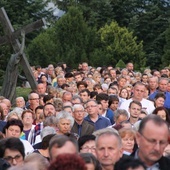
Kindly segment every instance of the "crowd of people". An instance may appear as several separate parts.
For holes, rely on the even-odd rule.
[[[134,65],[130,62],[126,64],[126,68],[121,69],[110,66],[94,68],[84,62],[79,65],[77,69],[70,70],[65,63],[55,67],[50,63],[46,69],[39,66],[32,67],[33,74],[37,82],[37,88],[29,93],[27,100],[22,96],[17,97],[13,106],[11,101],[3,96],[0,96],[0,169],[5,170],[25,170],[29,169],[40,170],[129,170],[168,170],[170,166],[170,81],[170,68],[166,67],[160,70],[155,70],[145,69],[142,73],[134,71]]]

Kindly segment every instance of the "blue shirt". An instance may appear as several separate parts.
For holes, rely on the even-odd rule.
[[[105,128],[111,125],[111,123],[109,119],[105,117],[98,115],[98,120],[95,122],[94,122],[90,119],[89,115],[87,116],[83,119],[94,125],[95,129],[95,130],[99,130],[100,129]]]

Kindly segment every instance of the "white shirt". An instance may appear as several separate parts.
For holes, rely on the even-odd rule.
[[[142,109],[146,109],[147,113],[150,114],[152,113],[155,108],[153,102],[143,98],[142,101],[139,102],[142,104]],[[131,99],[129,99],[123,102],[122,103],[119,108],[120,109],[125,109],[128,113],[130,117],[129,109],[129,105],[132,101],[132,97]]]

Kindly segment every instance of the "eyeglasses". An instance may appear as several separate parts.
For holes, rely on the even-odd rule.
[[[85,111],[81,110],[77,110],[73,112],[77,113],[83,113]]]
[[[82,147],[81,149],[86,152],[88,152],[90,150],[93,152],[95,152],[96,148],[95,147],[91,147],[85,146],[86,147]]]
[[[12,162],[15,158],[15,161],[20,161],[22,157],[21,155],[16,155],[15,157],[11,157],[11,156],[4,157],[5,160],[9,162]]]
[[[39,98],[31,98],[33,99],[29,99],[32,100],[39,100]]]
[[[139,134],[149,143],[154,146],[158,144],[162,147],[166,147],[168,143],[168,141],[158,141],[154,139],[150,139],[145,136],[141,133]]]
[[[92,107],[92,108],[98,106],[96,105],[91,105],[91,106],[87,106],[86,109],[90,108],[91,107]]]

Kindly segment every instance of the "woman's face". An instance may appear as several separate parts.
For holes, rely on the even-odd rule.
[[[166,112],[163,110],[159,110],[161,111],[158,111],[157,115],[161,117],[159,118],[163,118],[161,119],[166,120]]]
[[[46,76],[42,76],[41,79],[42,82],[47,82],[47,80]]]
[[[123,89],[120,94],[120,98],[121,97],[126,99],[128,96],[128,91],[125,89]]]
[[[69,133],[71,129],[71,121],[67,119],[63,119],[65,118],[61,119],[60,120],[58,125],[59,133],[64,134]]]
[[[129,135],[130,134],[126,134],[122,139],[122,142],[123,150],[128,151],[132,151],[134,147],[135,141],[134,142],[134,137]]]
[[[160,97],[156,99],[155,102],[156,107],[163,107],[165,99],[164,101],[164,98]]]

